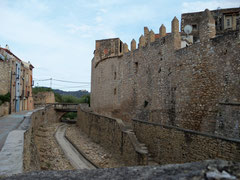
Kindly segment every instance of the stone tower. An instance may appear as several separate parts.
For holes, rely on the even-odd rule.
[[[215,20],[211,13],[207,8],[203,13],[203,15],[200,23],[199,30],[199,38],[201,42],[207,41],[211,38],[215,37],[216,33],[215,22]]]

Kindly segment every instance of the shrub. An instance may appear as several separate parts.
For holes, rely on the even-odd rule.
[[[0,95],[0,105],[6,102],[10,102],[11,99],[10,92],[9,92],[4,95]]]

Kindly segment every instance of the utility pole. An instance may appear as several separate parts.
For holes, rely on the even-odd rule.
[[[50,78],[50,88],[52,88],[52,78]]]

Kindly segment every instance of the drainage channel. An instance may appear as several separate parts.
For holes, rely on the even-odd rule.
[[[72,166],[77,169],[96,169],[96,167],[90,162],[85,158],[84,157],[65,137],[65,132],[67,127],[68,126],[64,124],[64,125],[59,126],[55,135],[55,137],[58,143],[64,152],[66,156],[69,160]]]

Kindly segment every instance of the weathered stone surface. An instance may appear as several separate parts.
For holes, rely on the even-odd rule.
[[[79,105],[78,112],[77,126],[85,133],[95,142],[99,144],[110,152],[114,155],[116,159],[121,159],[125,166],[142,165],[147,165],[147,158],[148,154],[147,150],[143,149],[139,142],[138,142],[134,133],[129,131],[128,127],[120,119],[116,119],[100,115],[96,113],[85,111]]]
[[[144,47],[145,46],[147,41],[146,42],[146,37],[142,35],[141,35],[139,39],[139,48]]]
[[[172,28],[171,32],[174,33],[178,33],[179,31],[179,21],[176,17],[176,15],[172,21],[172,23],[171,28]]]
[[[9,106],[10,106],[9,102],[6,102],[0,105],[0,117],[3,116],[10,114],[9,113]]]
[[[165,35],[166,37],[166,27],[162,24],[159,30],[160,38],[164,37]]]
[[[151,43],[155,41],[155,34],[152,29],[149,34],[149,42]]]
[[[128,46],[125,42],[123,45],[123,52],[125,53],[129,52]]]
[[[55,97],[53,92],[38,92],[37,94],[33,94],[35,95],[33,96],[35,108],[38,106],[47,104],[48,103],[55,103]]]
[[[75,125],[71,125],[73,126],[68,127],[66,131],[66,136],[81,152],[83,154],[92,162],[101,168],[109,168],[125,166],[121,159],[116,159],[115,156],[112,155],[115,153],[112,153],[107,149],[99,144],[92,141],[80,128]]]
[[[136,167],[127,167],[108,169],[87,170],[65,171],[44,171],[21,174],[9,177],[3,178],[5,180],[18,180],[25,179],[23,180],[42,179],[71,179],[69,180],[78,179],[139,179],[163,179],[161,180],[170,179],[181,179],[185,180],[190,179],[199,180],[208,179],[206,180],[221,179],[236,180],[240,178],[240,164],[219,160],[207,160],[207,161],[191,163],[183,164],[174,164],[163,166]]]
[[[239,8],[235,8],[219,9],[219,8],[215,10],[210,11],[210,12],[213,17],[215,21],[216,29],[216,34],[222,34],[222,33],[234,30],[239,30],[240,28],[240,24],[238,23],[237,23],[239,16],[240,8],[238,7]],[[200,26],[202,18],[203,18],[205,13],[203,10],[202,12],[186,13],[182,14],[181,17],[181,30],[183,33],[185,25],[191,25],[193,28],[192,32],[189,34],[193,36],[194,42],[198,41],[199,39]],[[228,26],[227,21],[227,17],[231,19],[232,23],[231,22]]]
[[[120,57],[111,58],[103,61],[95,68],[96,58],[93,59],[91,90],[91,105],[94,111],[106,115],[121,118],[126,121],[131,122],[131,118],[135,118],[156,122],[199,131],[203,132],[214,133],[216,128],[216,120],[219,110],[219,102],[240,102],[239,83],[240,75],[240,44],[239,31],[234,31],[212,38],[210,31],[206,31],[205,37],[210,37],[206,41],[195,43],[189,47],[181,48],[181,37],[177,29],[177,21],[175,18],[173,28],[175,33],[169,34],[164,37],[159,39],[145,47],[144,35],[140,39],[140,48],[135,50]],[[209,18],[205,18],[203,23],[208,30]],[[236,127],[238,122],[233,122]]]
[[[134,38],[131,42],[131,51],[134,51],[136,48],[136,42]]]
[[[41,155],[42,147],[44,147],[50,149],[49,151],[51,151],[60,154],[59,151],[55,145],[54,147],[54,142],[56,146],[53,136],[51,140],[51,137],[54,133],[56,126],[54,126],[54,123],[58,122],[58,121],[62,114],[57,113],[52,106],[46,106],[48,107],[41,108],[34,110],[32,114],[30,116],[31,121],[30,125],[24,135],[24,156],[23,165],[24,171],[28,171],[39,170],[42,168],[48,169],[50,164],[46,163],[46,166],[42,166],[44,162],[40,162],[41,158],[43,159]],[[46,133],[43,129],[44,129],[49,132],[48,133],[53,133],[50,135]],[[59,168],[60,167],[51,166],[55,169]],[[49,125],[49,130],[43,127],[48,127]],[[49,142],[48,146],[44,145]],[[42,142],[37,140],[42,139]],[[58,164],[53,161],[51,162],[56,164]],[[59,164],[63,161],[58,161]],[[57,161],[57,160],[53,158],[53,159]],[[50,139],[47,138],[49,137]]]
[[[152,157],[157,163],[161,164],[178,163],[182,163],[198,161],[208,159],[224,159],[229,161],[233,161],[240,162],[240,151],[238,147],[240,146],[240,139],[234,139],[226,138],[199,132],[185,129],[179,128],[172,126],[161,125],[156,123],[150,123],[145,121],[133,120],[133,129],[137,136],[139,141],[145,144],[148,148],[148,150]]]

